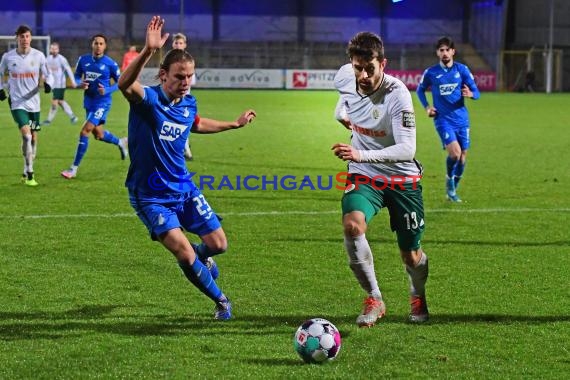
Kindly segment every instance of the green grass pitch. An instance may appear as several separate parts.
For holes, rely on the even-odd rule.
[[[230,243],[228,252],[217,259],[221,273],[218,283],[233,301],[235,318],[226,324],[212,321],[213,304],[186,281],[170,253],[149,238],[143,225],[133,214],[123,185],[128,163],[120,160],[117,148],[92,139],[76,180],[65,180],[58,174],[72,163],[80,125],[72,126],[61,110],[52,124],[42,130],[35,169],[40,187],[27,188],[19,182],[23,164],[18,133],[5,102],[0,105],[0,195],[0,379],[81,379],[312,378],[316,379],[407,378],[565,378],[570,372],[570,233],[570,137],[569,94],[483,94],[479,101],[468,101],[472,124],[472,146],[459,192],[465,203],[449,204],[444,197],[444,154],[432,124],[414,98],[417,114],[417,157],[426,168],[423,182],[427,225],[423,245],[430,258],[430,276],[427,286],[431,322],[419,327],[405,323],[408,311],[407,281],[385,211],[374,219],[367,234],[373,249],[378,277],[388,308],[386,317],[372,329],[358,329],[354,323],[364,297],[350,271],[343,248],[338,190],[204,190],[205,196],[221,217]],[[259,114],[254,123],[243,129],[214,135],[192,135],[193,160],[188,166],[199,175],[222,176],[333,176],[346,167],[329,151],[332,143],[349,141],[349,133],[333,120],[336,92],[240,91],[195,90],[201,116],[233,120],[244,108],[254,107]],[[298,324],[311,317],[326,317],[340,329],[344,342],[337,360],[325,365],[305,365],[294,351],[292,340]],[[116,93],[107,128],[120,137],[126,134],[128,104]],[[66,97],[78,115],[83,116],[81,91],[68,90]],[[50,98],[42,94],[42,117],[46,117]]]

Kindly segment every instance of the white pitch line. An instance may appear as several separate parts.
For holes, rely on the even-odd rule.
[[[429,209],[425,210],[425,214],[434,213],[518,213],[552,213],[561,212],[563,213],[570,212],[570,208],[499,208],[471,209],[455,208],[453,209]],[[60,219],[103,218],[128,218],[137,216],[133,213],[116,213],[114,214],[54,214],[32,215],[0,215],[0,219],[7,219],[11,220],[20,219]],[[336,214],[340,212],[340,210],[322,211],[270,211],[248,212],[223,212],[219,214],[222,216],[272,216],[295,215],[321,215]]]

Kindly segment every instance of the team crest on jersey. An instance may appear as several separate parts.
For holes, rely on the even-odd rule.
[[[403,111],[402,114],[402,123],[403,127],[408,128],[415,128],[416,124],[415,123],[415,116],[414,112],[410,111]]]
[[[160,130],[159,138],[162,140],[171,141],[171,142],[175,140],[181,136],[185,131],[188,127],[188,125],[179,124],[166,121],[164,121]]]
[[[352,183],[346,187],[344,192],[345,194],[350,192],[356,188],[356,185],[353,183]]]
[[[443,96],[452,94],[458,85],[458,83],[452,83],[448,84],[442,84],[439,86],[440,94]]]
[[[380,115],[380,113],[378,109],[376,108],[374,108],[372,112],[372,117],[375,119],[379,119]]]
[[[455,73],[454,77],[457,78],[461,77],[460,76],[460,73],[458,72],[456,73]]]
[[[101,64],[99,68],[101,69],[99,70],[104,70],[105,69],[105,65],[103,64],[102,65]]]
[[[184,110],[183,115],[184,117],[188,117],[190,113],[187,107],[185,107]]]

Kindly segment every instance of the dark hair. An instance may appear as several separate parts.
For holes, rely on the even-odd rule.
[[[185,50],[177,49],[172,49],[168,51],[160,65],[160,69],[168,71],[171,65],[178,62],[188,62],[195,63],[195,61],[191,54]]]
[[[364,58],[369,61],[371,61],[375,58],[381,60],[385,58],[384,53],[384,47],[382,39],[376,34],[369,32],[359,32],[350,40],[347,49],[347,53],[349,57],[359,56]]]
[[[182,62],[188,62],[195,63],[195,60],[189,52],[185,50],[179,49],[170,49],[166,54],[160,64],[159,71],[162,70],[168,72],[171,65],[175,63]],[[159,75],[155,76],[158,80]]]
[[[27,25],[21,24],[23,25],[19,25],[15,32],[16,37],[17,36],[25,33],[28,32],[32,33],[32,32],[31,28]]]
[[[453,40],[449,37],[448,36],[444,36],[444,37],[439,38],[436,43],[436,50],[437,50],[442,46],[444,45],[449,47],[450,49],[454,49],[454,44]]]
[[[91,42],[92,44],[97,37],[103,38],[105,43],[107,43],[107,39],[108,40],[106,36],[100,33],[98,34],[96,34],[91,37]]]

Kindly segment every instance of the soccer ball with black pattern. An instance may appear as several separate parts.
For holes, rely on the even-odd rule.
[[[303,360],[308,363],[321,363],[332,360],[338,355],[341,347],[341,336],[337,328],[328,320],[320,318],[315,318],[305,321],[297,330],[294,337],[294,347],[296,351]]]

